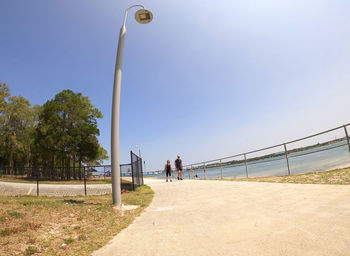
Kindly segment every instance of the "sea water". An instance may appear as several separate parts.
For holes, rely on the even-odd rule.
[[[350,165],[350,155],[349,148],[346,141],[326,145],[288,154],[289,165],[291,174],[298,174],[316,171],[321,171],[328,170]],[[247,164],[248,177],[256,177],[277,176],[288,175],[288,170],[287,161],[285,155],[273,157],[252,161],[248,161]],[[192,170],[184,170],[184,178],[191,178],[196,175],[201,179],[208,178],[212,179],[221,178],[221,171],[223,178],[241,178],[246,177],[246,167],[244,162],[239,164],[227,165],[223,165],[222,170],[219,166],[211,167],[207,167],[204,173],[204,168],[200,168]],[[146,175],[144,176],[160,177],[164,177],[163,172],[162,174]]]

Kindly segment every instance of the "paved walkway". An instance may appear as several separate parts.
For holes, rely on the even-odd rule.
[[[158,180],[150,180],[145,181],[151,185],[155,192],[154,200],[141,216],[136,218],[135,222],[120,233],[107,245],[94,253],[95,256],[121,255],[125,256],[206,255],[264,256],[329,255],[333,256],[350,255],[350,186],[334,185],[311,185],[241,182],[190,180],[168,183]]]

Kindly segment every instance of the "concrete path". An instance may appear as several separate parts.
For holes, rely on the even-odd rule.
[[[151,185],[155,192],[154,200],[141,216],[136,219],[134,223],[117,235],[108,245],[93,253],[94,256],[121,255],[125,256],[206,255],[264,256],[329,255],[333,256],[350,255],[350,186],[334,185],[311,185],[241,182],[190,180],[165,183],[164,181],[147,179],[146,182]]]

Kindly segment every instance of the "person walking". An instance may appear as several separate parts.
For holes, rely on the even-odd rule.
[[[182,171],[183,169],[182,160],[181,160],[179,155],[177,155],[177,159],[175,161],[175,166],[177,170],[178,174],[178,180],[183,180],[183,176]]]
[[[165,166],[164,171],[166,175],[166,182],[168,182],[168,177],[170,178],[170,182],[172,182],[172,176],[171,171],[172,173],[172,168],[170,162],[170,160],[167,160],[167,164]]]

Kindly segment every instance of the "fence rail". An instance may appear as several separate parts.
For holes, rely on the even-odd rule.
[[[206,179],[208,170],[215,168],[220,168],[220,174],[219,178],[223,179],[223,169],[230,167],[235,167],[244,166],[246,179],[250,175],[249,166],[262,164],[265,163],[270,163],[276,161],[282,161],[284,158],[286,170],[282,175],[291,174],[293,170],[290,161],[296,158],[331,150],[332,150],[347,146],[347,152],[350,152],[350,143],[347,128],[350,124],[348,123],[343,125],[321,132],[297,139],[267,147],[230,156],[194,163],[185,165],[184,168],[188,172],[188,176],[194,178],[199,171],[204,179]],[[286,147],[291,144],[303,141],[320,136],[325,134],[329,134],[336,131],[344,129],[343,135],[339,138],[334,140],[329,140],[325,142],[297,148],[290,150]],[[283,149],[277,152],[263,155],[262,156],[249,158],[250,155],[273,149],[279,148],[280,146]],[[232,160],[239,157],[244,158],[240,160]],[[348,162],[350,165],[350,156],[348,156]],[[231,159],[231,162],[227,160]]]

